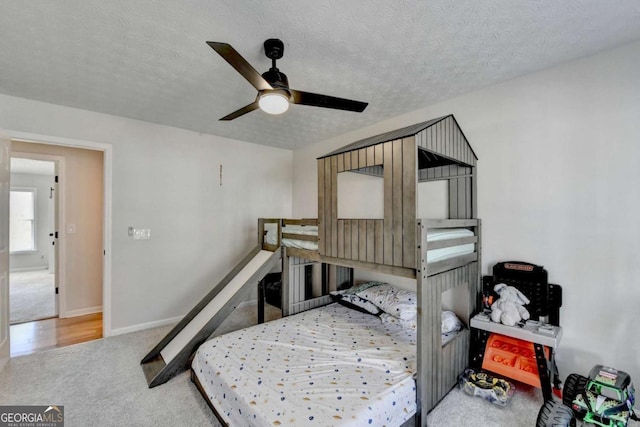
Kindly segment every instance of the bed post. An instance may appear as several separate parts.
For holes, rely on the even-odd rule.
[[[282,261],[281,284],[281,304],[282,316],[285,317],[290,315],[290,268],[289,263],[290,259],[287,253],[286,247],[282,246],[281,248],[282,254]]]
[[[418,242],[416,254],[416,283],[418,303],[417,348],[416,410],[415,423],[416,426],[427,426],[427,414],[430,398],[428,385],[433,379],[433,338],[428,333],[432,328],[430,324],[431,320],[428,317],[429,297],[427,283],[427,255],[426,232],[425,225],[418,219],[416,241]]]

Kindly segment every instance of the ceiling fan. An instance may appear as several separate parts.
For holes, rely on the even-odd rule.
[[[207,41],[206,43],[221,56],[253,86],[258,92],[257,96],[255,101],[220,119],[222,121],[232,120],[259,108],[269,114],[281,114],[288,110],[291,103],[357,112],[361,112],[367,107],[368,103],[324,95],[290,89],[287,76],[276,67],[276,60],[282,58],[284,50],[284,43],[278,39],[269,39],[264,42],[265,55],[273,61],[270,69],[261,75],[230,45],[226,43]]]

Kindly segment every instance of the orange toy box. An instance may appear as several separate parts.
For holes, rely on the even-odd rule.
[[[482,365],[482,368],[521,382],[540,388],[541,386],[535,355],[534,344],[528,341],[492,333],[487,342]],[[546,358],[549,354],[549,349],[545,347]]]

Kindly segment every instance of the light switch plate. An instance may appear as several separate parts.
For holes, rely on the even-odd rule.
[[[146,240],[150,239],[150,229],[140,229],[134,228],[133,231],[133,239],[138,240]]]

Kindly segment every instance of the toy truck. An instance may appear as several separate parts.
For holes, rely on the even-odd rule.
[[[625,427],[630,419],[639,420],[633,411],[633,406],[635,402],[635,391],[629,375],[622,371],[596,364],[591,370],[588,378],[577,374],[572,374],[567,377],[563,390],[562,404],[554,401],[548,401],[541,409],[538,416],[537,427],[558,426],[574,426],[577,418],[589,424],[604,427]]]

